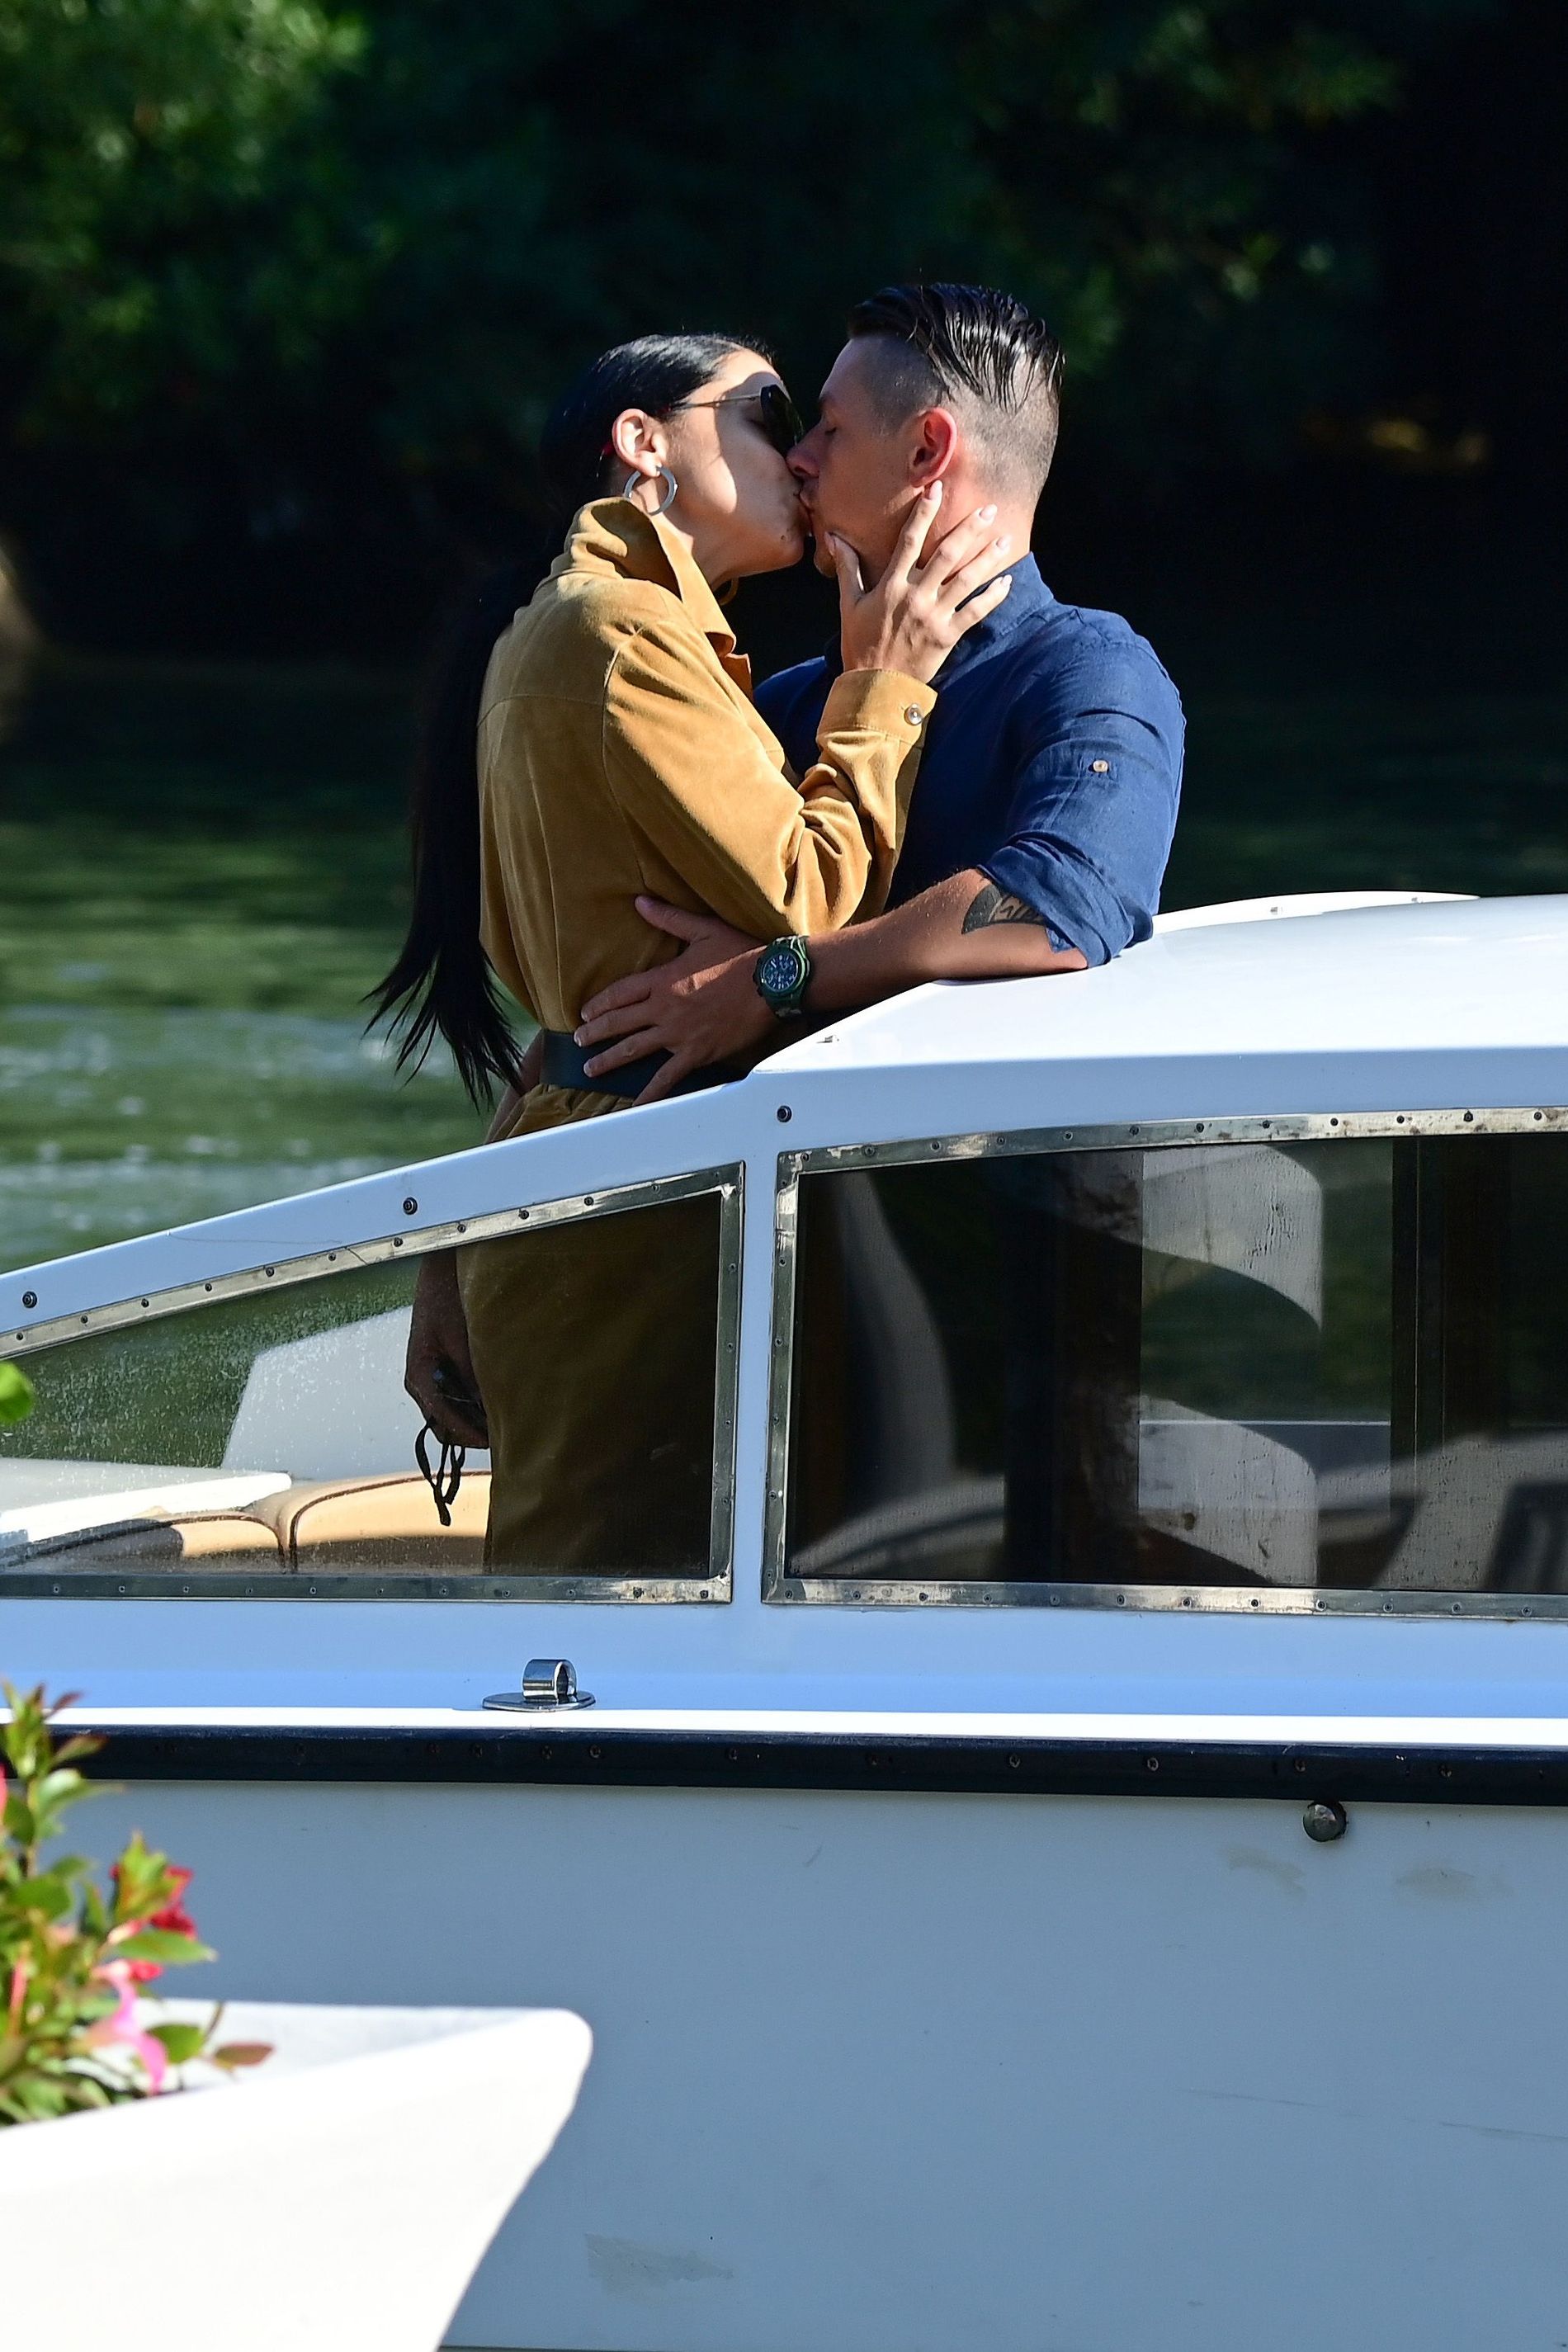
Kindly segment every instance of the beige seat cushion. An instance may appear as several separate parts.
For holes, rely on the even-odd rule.
[[[482,1570],[489,1507],[489,1472],[466,1473],[451,1507],[452,1525],[442,1528],[427,1481],[415,1474],[297,1484],[239,1512],[195,1513],[165,1517],[159,1512],[50,1544],[49,1557],[72,1570],[117,1570],[255,1573],[457,1572]]]
[[[199,1563],[204,1570],[252,1569],[258,1572],[277,1573],[282,1564],[281,1549],[275,1530],[253,1513],[204,1514],[173,1518],[168,1531],[176,1537],[184,1560]]]
[[[489,1472],[466,1473],[451,1507],[452,1526],[442,1528],[428,1483],[417,1474],[298,1484],[252,1507],[274,1528],[286,1567],[301,1572],[414,1571],[447,1572],[482,1569],[489,1506]]]
[[[246,1513],[213,1513],[167,1519],[156,1515],[81,1531],[78,1536],[51,1539],[43,1552],[51,1563],[71,1572],[178,1570],[194,1566],[203,1571],[277,1574],[283,1564],[278,1536],[270,1527]]]

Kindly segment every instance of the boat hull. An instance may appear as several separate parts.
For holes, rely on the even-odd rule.
[[[1347,1833],[1323,1844],[1304,1834],[1302,1804],[1273,1798],[761,1787],[470,1785],[402,1781],[149,1780],[104,1802],[99,1836],[135,1821],[197,1871],[204,1928],[221,1950],[210,1989],[240,1997],[400,2004],[571,2005],[591,2023],[597,2054],[574,2119],[483,2265],[453,2331],[454,2345],[573,2352],[1320,2352],[1326,2343],[1419,2342],[1426,2352],[1557,2340],[1568,2295],[1568,2032],[1560,1982],[1568,1934],[1568,1815],[1550,1805],[1352,1802]]]

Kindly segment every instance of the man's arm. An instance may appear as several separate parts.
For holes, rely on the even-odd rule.
[[[588,1002],[575,1036],[579,1045],[604,1046],[584,1066],[589,1078],[659,1050],[672,1056],[637,1099],[647,1102],[666,1095],[690,1071],[715,1064],[750,1062],[790,1034],[758,996],[752,974],[762,944],[706,916],[694,916],[653,899],[637,899],[644,919],[686,943],[672,961],[615,983]],[[1054,946],[1042,916],[970,868],[888,914],[810,940],[814,976],[805,997],[807,1011],[820,1014],[862,1006],[927,981],[994,978],[1082,970],[1087,960],[1077,949]]]
[[[966,869],[886,915],[810,942],[814,976],[805,999],[808,1010],[826,1013],[859,1007],[926,981],[984,979],[1083,970],[1088,960],[1075,948],[1054,945],[1044,918],[1020,898],[1004,891],[977,869]]]
[[[1171,840],[1179,792],[1183,720],[1176,692],[1146,644],[1096,623],[1068,666],[1041,676],[1020,696],[1012,725],[1018,762],[1005,835],[984,871],[970,867],[889,913],[810,940],[814,976],[805,999],[807,1010],[824,1015],[867,1004],[926,981],[978,979],[1075,971],[1111,957],[1148,929]],[[701,1066],[752,1059],[788,1036],[755,992],[752,973],[760,943],[713,921],[638,899],[643,917],[685,943],[674,961],[613,984],[585,1005],[577,1042],[604,1048],[589,1066],[603,1073],[659,1049],[671,1056],[639,1099],[655,1100]]]

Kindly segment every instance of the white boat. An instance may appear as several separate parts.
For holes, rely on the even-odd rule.
[[[77,1716],[108,1731],[100,1836],[134,1819],[195,1870],[215,1989],[260,2000],[572,2007],[590,2021],[597,2054],[576,2113],[461,2307],[454,2344],[577,2352],[1322,2351],[1325,2346],[1552,2345],[1568,2305],[1568,899],[1393,902],[1207,909],[1086,975],[920,991],[798,1041],[734,1087],[294,1199],[0,1278],[5,1348],[35,1378],[38,1410],[0,1445],[0,1659],[12,1677],[84,1692]],[[706,1212],[715,1345],[709,1525],[679,1558],[521,1575],[483,1561],[484,1465],[472,1464],[447,1529],[409,1467],[415,1418],[398,1386],[413,1260],[433,1245],[637,1219],[652,1265],[676,1202]]]

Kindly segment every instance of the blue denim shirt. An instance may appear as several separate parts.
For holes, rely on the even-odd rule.
[[[1149,644],[1117,615],[1058,603],[1031,556],[1016,567],[1005,604],[959,642],[933,682],[938,689],[889,903],[896,906],[964,868],[976,868],[1041,914],[1054,945],[1077,947],[1093,966],[1149,936],[1176,820],[1185,726],[1178,693]],[[756,703],[799,774],[814,762],[817,723],[839,659],[837,652],[774,675],[757,688]]]

